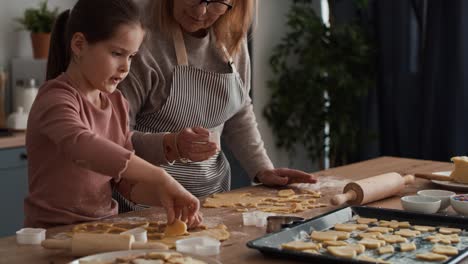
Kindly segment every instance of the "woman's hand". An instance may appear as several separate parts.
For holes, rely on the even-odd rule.
[[[256,177],[260,182],[268,186],[283,186],[288,184],[297,183],[316,183],[317,181],[316,177],[311,174],[306,173],[302,171],[292,169],[284,168],[277,168],[279,169],[264,170],[258,173]]]
[[[208,159],[214,155],[219,150],[219,146],[214,142],[210,141],[210,131],[204,128],[198,127],[192,128],[186,128],[179,132],[176,136],[176,140],[178,152],[181,158],[189,159],[191,161],[203,161]]]

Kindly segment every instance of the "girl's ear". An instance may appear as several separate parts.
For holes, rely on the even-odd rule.
[[[81,32],[77,32],[72,36],[71,43],[71,49],[73,57],[78,57],[79,59],[84,51],[85,51],[88,44],[85,36]]]

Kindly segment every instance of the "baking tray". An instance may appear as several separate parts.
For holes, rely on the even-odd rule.
[[[366,250],[366,255],[376,258],[380,258],[395,264],[400,263],[439,263],[450,264],[459,262],[468,256],[468,219],[464,217],[437,215],[433,215],[414,213],[398,210],[359,206],[352,206],[334,210],[330,212],[286,227],[278,232],[272,233],[248,242],[247,247],[258,250],[263,254],[272,256],[304,261],[313,261],[317,263],[370,263],[370,262],[354,259],[346,259],[333,256],[326,253],[316,254],[310,254],[296,251],[281,249],[281,244],[296,240],[308,240],[308,235],[313,231],[323,231],[331,228],[338,223],[354,222],[356,216],[386,220],[409,221],[411,225],[427,225],[437,227],[450,227],[463,229],[463,232],[459,234],[461,241],[456,246],[459,250],[459,254],[448,259],[444,262],[429,262],[416,259],[415,255],[419,253],[429,252],[434,244],[419,237],[410,239],[417,245],[417,250],[410,252],[402,252],[396,249],[394,254],[381,256],[373,250]],[[357,238],[349,238],[347,242],[358,242]],[[421,235],[423,238],[435,232],[428,232]]]

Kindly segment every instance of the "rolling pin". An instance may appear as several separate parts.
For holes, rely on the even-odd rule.
[[[428,173],[416,173],[414,176],[418,178],[421,178],[429,180],[447,181],[453,181],[453,178],[449,177],[451,176],[440,175]]]
[[[165,244],[154,242],[145,243],[141,242],[135,242],[133,235],[109,234],[100,234],[78,233],[73,235],[71,239],[64,240],[62,239],[47,239],[41,242],[42,247],[49,249],[67,249],[71,250],[71,255],[76,256],[85,256],[94,254],[120,250],[143,249],[162,249],[167,250],[168,248]]]
[[[415,179],[413,175],[402,176],[398,173],[392,172],[367,178],[349,183],[344,187],[343,194],[335,195],[331,200],[332,205],[341,205],[347,202],[348,204],[355,205],[360,205],[375,201],[395,195],[403,189],[405,185],[413,183]]]

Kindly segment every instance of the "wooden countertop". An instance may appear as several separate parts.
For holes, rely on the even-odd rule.
[[[319,180],[322,184],[328,182],[322,190],[323,197],[318,201],[327,203],[334,194],[341,193],[344,183],[336,179],[356,180],[388,172],[396,171],[402,174],[408,174],[418,172],[431,172],[449,170],[453,169],[450,163],[421,160],[385,157],[318,172]],[[231,238],[222,243],[221,253],[216,258],[225,264],[252,263],[256,264],[269,263],[298,263],[296,262],[264,256],[257,251],[247,248],[246,243],[265,234],[265,228],[247,227],[242,226],[241,213],[227,208],[202,208],[206,225],[224,223],[231,233]],[[0,238],[0,263],[24,264],[29,263],[60,264],[69,262],[73,259],[63,255],[60,251],[46,250],[38,246],[20,246],[15,244],[15,237]],[[368,205],[388,208],[401,209],[399,197],[405,195],[412,194],[421,189],[436,188],[429,180],[417,179],[415,184],[408,187],[397,196],[373,203]],[[143,217],[153,220],[160,219],[162,210],[155,208],[115,216],[120,220],[137,217]],[[337,208],[330,206],[323,208],[315,208],[297,215],[310,218]],[[255,192],[256,194],[275,193],[275,189],[267,188],[260,186],[241,188],[235,191],[244,191]],[[61,227],[48,230],[48,236],[71,229],[69,227]]]
[[[23,147],[25,146],[25,133],[23,132],[17,132],[12,135],[13,136],[4,137],[0,137],[0,149],[6,148]]]

